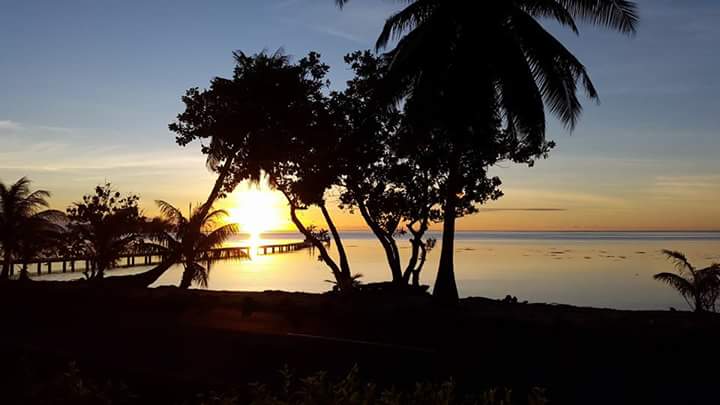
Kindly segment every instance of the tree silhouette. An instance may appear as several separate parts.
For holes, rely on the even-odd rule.
[[[417,277],[424,261],[418,259],[426,245],[423,238],[429,224],[439,219],[437,205],[442,202],[438,193],[442,179],[434,169],[433,159],[426,159],[422,152],[412,151],[402,145],[403,113],[396,105],[386,106],[376,103],[389,62],[389,57],[377,56],[368,51],[358,51],[345,56],[345,61],[355,73],[355,77],[347,82],[346,90],[333,92],[329,100],[330,109],[339,127],[336,151],[334,157],[338,176],[336,185],[340,190],[341,207],[359,212],[385,251],[393,282],[397,284],[407,284],[412,273]],[[395,236],[408,228],[414,234],[411,240],[412,254],[404,272]]]
[[[320,62],[318,54],[312,53],[292,64],[287,56],[280,51],[273,54],[261,53],[252,56],[239,52],[234,53],[236,65],[232,79],[214,78],[207,90],[189,89],[183,99],[186,109],[169,128],[177,134],[177,143],[184,146],[195,140],[206,141],[201,150],[208,155],[209,167],[220,175],[207,202],[213,202],[215,193],[230,192],[243,180],[258,181],[264,173],[268,173],[270,184],[280,189],[288,199],[294,223],[320,252],[324,262],[328,265],[341,286],[350,288],[350,272],[337,231],[325,206],[322,194],[333,181],[328,176],[331,171],[319,170],[328,154],[322,147],[332,138],[334,129],[326,109],[326,100],[322,91],[328,84],[325,78],[328,67]],[[321,209],[340,252],[340,265],[336,264],[330,257],[322,242],[317,240],[296,215],[296,211],[315,204]]]
[[[90,259],[91,268],[85,270],[85,276],[92,280],[103,279],[105,271],[115,266],[121,255],[127,252],[142,242],[142,227],[144,220],[141,216],[138,208],[139,196],[130,194],[123,196],[113,188],[109,182],[96,187],[93,194],[83,196],[82,202],[75,202],[67,210],[70,234],[73,239],[68,241],[82,254]]]
[[[183,263],[184,269],[180,284],[180,288],[189,288],[193,282],[205,287],[208,283],[210,269],[209,260],[206,255],[209,250],[221,247],[230,238],[237,235],[239,231],[237,224],[221,224],[228,214],[223,210],[213,210],[200,205],[193,210],[189,218],[185,217],[179,209],[164,201],[156,201],[163,218],[153,221],[154,229],[150,236],[158,243],[154,244],[147,243],[144,245],[155,247],[157,251],[168,256],[176,257]],[[201,264],[205,260],[205,265]]]
[[[64,242],[67,235],[67,230],[64,225],[67,224],[67,216],[60,211],[54,210],[46,210],[37,213],[28,218],[23,221],[20,229],[18,241],[17,257],[22,263],[21,271],[19,276],[20,280],[25,280],[29,279],[28,268],[28,262],[35,259],[39,259],[45,257],[52,257],[57,252]]]
[[[682,252],[667,250],[661,252],[670,259],[675,265],[678,274],[665,272],[654,275],[654,279],[662,282],[670,286],[679,292],[687,302],[689,307],[696,312],[715,311],[717,300],[720,295],[720,264],[715,263],[708,267],[700,269],[696,269]]]
[[[9,187],[0,181],[0,244],[2,248],[3,265],[0,280],[8,279],[15,260],[19,259],[26,261],[33,258],[43,249],[50,247],[51,243],[57,240],[62,230],[60,224],[64,218],[63,214],[55,210],[41,210],[49,206],[47,199],[51,196],[48,191],[42,190],[30,191],[30,179],[23,177]],[[24,265],[22,275],[26,276],[26,265]]]
[[[493,0],[481,3],[459,0],[409,0],[406,8],[388,18],[376,44],[378,49],[385,48],[391,39],[398,39],[397,46],[391,51],[392,61],[385,85],[387,102],[403,100],[413,123],[423,132],[440,134],[443,142],[437,144],[447,153],[448,175],[445,199],[442,249],[434,295],[442,300],[453,302],[458,297],[453,268],[455,217],[464,182],[478,178],[462,167],[462,154],[479,144],[472,138],[502,138],[528,159],[545,154],[549,146],[545,140],[546,108],[570,129],[574,128],[582,109],[577,93],[579,84],[590,99],[597,99],[597,93],[583,65],[539,23],[538,19],[550,19],[578,34],[576,20],[609,28],[628,34],[635,33],[638,18],[635,2],[622,0]],[[486,150],[483,161],[473,157],[477,169],[483,169],[499,160],[492,150]],[[348,0],[336,0],[336,4],[343,6]],[[506,148],[498,148],[498,154],[508,153]]]

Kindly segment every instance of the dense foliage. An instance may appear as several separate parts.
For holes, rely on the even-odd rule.
[[[115,266],[119,258],[123,253],[127,253],[142,242],[143,220],[138,207],[139,196],[133,194],[123,195],[114,189],[110,183],[95,187],[94,193],[83,196],[82,201],[73,203],[67,210],[67,214],[70,221],[69,226],[71,240],[69,246],[72,256],[89,258],[91,267],[84,272],[88,279],[102,279],[106,270]]]

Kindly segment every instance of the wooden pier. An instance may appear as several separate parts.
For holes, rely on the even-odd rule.
[[[199,262],[250,258],[256,255],[264,255],[286,253],[312,247],[312,243],[306,241],[282,244],[273,244],[254,246],[242,246],[218,248],[207,251],[200,257]],[[27,264],[29,273],[36,275],[51,274],[55,272],[67,273],[82,272],[91,269],[91,260],[84,257],[58,257],[56,258],[44,258],[36,259],[26,262],[15,262],[10,270],[11,275],[15,274],[15,270]],[[117,264],[114,268],[125,268],[157,265],[163,261],[164,256],[155,252],[148,252],[136,251],[121,255]],[[0,260],[0,266],[4,263]],[[250,251],[255,248],[255,252]]]

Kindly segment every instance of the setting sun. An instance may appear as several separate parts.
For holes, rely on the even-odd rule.
[[[281,230],[286,228],[285,212],[283,202],[275,192],[271,191],[265,183],[258,186],[248,186],[232,194],[229,200],[230,206],[227,210],[229,215],[227,221],[233,223],[237,223],[241,231],[249,234],[253,238],[259,238],[261,233],[269,231]]]

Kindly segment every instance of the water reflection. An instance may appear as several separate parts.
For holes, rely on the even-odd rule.
[[[652,274],[670,270],[673,266],[659,253],[664,247],[684,251],[698,266],[720,260],[720,237],[716,234],[683,234],[673,240],[672,234],[653,234],[643,237],[633,234],[613,238],[606,235],[593,239],[584,234],[574,239],[567,236],[535,234],[533,239],[524,234],[519,237],[507,233],[504,237],[486,237],[482,234],[461,235],[456,243],[456,275],[461,295],[500,298],[510,294],[531,302],[548,302],[627,309],[685,309],[683,299],[670,289],[652,279]],[[332,288],[325,280],[331,278],[329,271],[317,258],[317,253],[307,250],[269,255],[258,254],[257,246],[299,241],[292,235],[275,235],[275,237],[253,238],[233,242],[251,246],[254,253],[250,259],[214,263],[207,288],[215,290],[274,290],[323,292]],[[367,282],[388,280],[389,274],[380,245],[368,234],[351,234],[346,236],[346,246],[353,272],[364,274],[362,280]],[[440,252],[437,247],[430,255],[420,279],[423,283],[432,285]],[[182,271],[181,266],[176,266],[160,278],[155,285],[177,285]],[[405,241],[400,241],[401,255],[405,258],[409,253]],[[113,271],[113,275],[140,271],[144,268]],[[79,275],[54,275],[45,278],[67,278]]]

